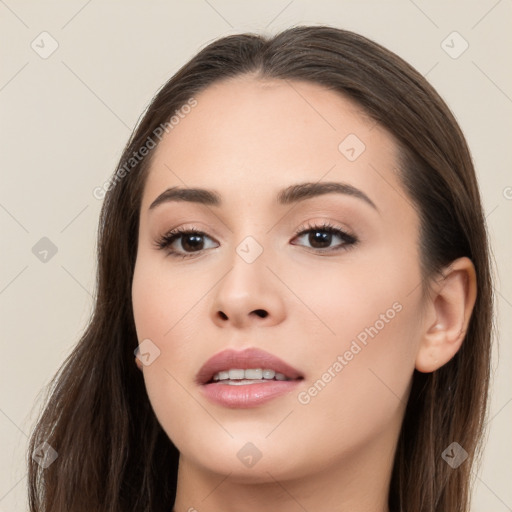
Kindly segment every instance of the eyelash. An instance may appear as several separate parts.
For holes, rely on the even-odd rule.
[[[170,231],[163,235],[157,240],[155,244],[158,249],[163,250],[169,247],[175,240],[184,235],[196,234],[197,235],[207,235],[203,232],[194,228],[177,228]],[[178,257],[185,258],[190,257],[197,256],[201,251],[190,253],[178,253],[173,250],[169,250],[169,254],[173,257]]]
[[[338,236],[344,242],[337,247],[324,249],[309,248],[320,253],[333,252],[341,250],[347,250],[353,247],[358,243],[358,239],[353,235],[336,227],[329,223],[325,222],[322,224],[312,224],[302,225],[295,233],[295,238],[302,236],[312,231],[318,231]],[[205,236],[209,238],[207,234],[193,227],[191,228],[177,228],[170,231],[160,237],[155,243],[156,248],[162,250],[168,248],[177,239],[185,235],[194,235]],[[173,257],[178,257],[183,259],[197,256],[205,249],[188,253],[180,253],[173,250],[169,250],[169,255]]]
[[[341,250],[346,250],[354,246],[359,242],[356,236],[341,229],[327,222],[320,224],[309,224],[300,226],[295,234],[296,238],[312,231],[319,231],[338,236],[343,242],[340,246],[328,249],[316,249],[317,251],[325,253],[326,252],[331,252]]]

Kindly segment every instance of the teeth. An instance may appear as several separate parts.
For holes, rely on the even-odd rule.
[[[240,380],[244,379],[245,375],[245,370],[241,369],[230,369],[228,373],[229,373],[229,379],[232,380]]]
[[[230,384],[237,384],[256,383],[262,380],[273,380],[273,379],[281,381],[290,380],[283,374],[270,369],[263,369],[260,368],[256,369],[230,369],[226,371],[221,371],[213,376],[213,381],[229,381]]]
[[[244,372],[246,380],[247,379],[258,379],[258,380],[263,378],[263,370],[261,369],[248,369]]]

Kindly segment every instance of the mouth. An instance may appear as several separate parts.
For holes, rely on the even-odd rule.
[[[202,385],[213,383],[233,384],[238,385],[243,382],[253,382],[260,383],[270,381],[281,381],[298,380],[304,378],[299,371],[275,356],[262,350],[254,348],[250,348],[242,351],[236,351],[231,349],[225,350],[213,356],[200,369],[195,380]]]
[[[256,406],[289,392],[305,377],[299,371],[270,353],[254,348],[241,351],[225,350],[210,358],[201,368],[196,376],[196,381],[200,386],[207,398],[216,403],[231,408],[244,408]]]

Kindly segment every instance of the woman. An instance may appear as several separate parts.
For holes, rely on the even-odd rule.
[[[230,36],[211,43],[174,75],[155,97],[127,145],[115,174],[95,195],[106,195],[100,222],[98,284],[95,310],[86,333],[55,379],[48,403],[31,439],[30,496],[31,511],[193,511],[316,510],[452,512],[469,510],[471,468],[477,459],[486,408],[489,373],[492,302],[487,237],[475,173],[464,137],[446,105],[423,77],[397,56],[360,35],[328,27],[294,27],[270,38],[247,34]],[[59,454],[50,465],[31,455],[42,446]]]

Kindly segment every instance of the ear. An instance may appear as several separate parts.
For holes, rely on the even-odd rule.
[[[443,270],[441,278],[433,283],[430,297],[426,306],[425,327],[416,358],[416,369],[421,372],[428,373],[433,372],[448,362],[456,354],[463,342],[476,299],[477,289],[476,275],[473,263],[469,258],[465,257],[456,260]]]

